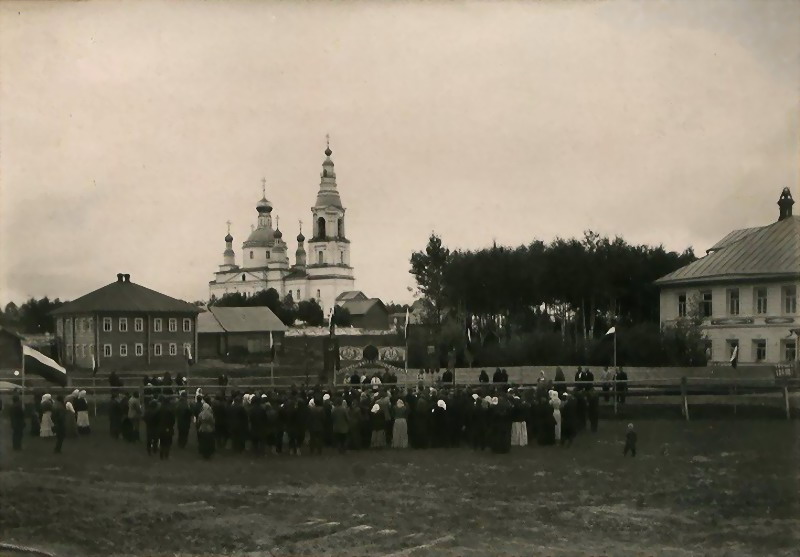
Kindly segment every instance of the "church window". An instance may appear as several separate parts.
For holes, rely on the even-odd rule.
[[[244,273],[242,276],[242,281],[244,282],[246,280],[246,276]]]
[[[318,300],[321,298],[321,293],[319,289],[318,289],[316,293],[317,296],[316,296]]]
[[[320,251],[318,253],[318,264],[323,264],[324,260],[323,253],[324,252]]]
[[[323,238],[327,237],[326,236],[326,230],[325,221],[324,217],[319,217],[317,221],[317,227],[318,237]]]
[[[268,249],[265,254],[266,255],[266,259],[270,259],[270,253]]]
[[[177,344],[175,343],[170,343],[169,346],[169,355],[172,356],[176,356],[177,354]]]
[[[111,332],[112,328],[112,319],[110,318],[103,318],[103,331],[106,332]]]
[[[345,260],[344,251],[340,251],[340,261],[343,265],[345,262]]]
[[[253,259],[254,257],[254,253],[251,249],[250,254],[250,259]]]
[[[344,236],[344,220],[342,219],[338,219],[337,223],[338,227],[338,236],[341,238],[345,237]]]
[[[297,301],[300,301],[301,294],[300,293],[300,289],[297,289]]]

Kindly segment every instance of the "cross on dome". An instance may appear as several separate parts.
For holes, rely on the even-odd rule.
[[[266,179],[264,176],[262,179],[262,193],[263,197],[265,197],[266,185]]]
[[[229,219],[227,222],[226,220],[227,228],[227,233],[230,234],[232,222]]]

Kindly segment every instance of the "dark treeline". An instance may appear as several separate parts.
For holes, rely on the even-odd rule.
[[[322,309],[314,299],[306,300],[295,303],[290,292],[282,301],[278,292],[273,287],[258,292],[248,297],[240,293],[229,293],[218,299],[212,296],[208,304],[223,307],[251,307],[264,306],[269,307],[282,322],[288,326],[294,325],[296,321],[300,320],[311,326],[321,326],[325,324],[326,318]],[[349,312],[346,308],[336,307],[333,319],[336,326],[349,326],[351,322],[351,317]]]
[[[18,307],[14,302],[8,302],[0,313],[0,324],[21,333],[32,334],[54,333],[54,320],[49,314],[66,303],[57,298],[52,300],[46,296],[40,299],[31,298]]]
[[[609,363],[609,351],[614,349],[602,340],[609,327],[616,326],[621,332],[618,338],[618,361],[634,365],[687,364],[701,359],[696,345],[700,338],[692,326],[680,331],[662,332],[659,326],[659,292],[653,281],[697,259],[690,248],[681,253],[670,252],[659,246],[632,245],[618,237],[611,239],[587,230],[582,239],[556,239],[548,244],[541,241],[513,248],[499,246],[473,251],[449,251],[437,235],[431,235],[426,250],[412,253],[411,268],[426,308],[426,321],[439,330],[438,343],[462,353],[466,339],[459,341],[468,322],[477,338],[471,351],[477,363],[483,360],[483,365],[499,365]]]

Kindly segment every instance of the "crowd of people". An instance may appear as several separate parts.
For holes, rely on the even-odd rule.
[[[434,386],[401,387],[385,376],[352,375],[349,385],[340,388],[300,387],[243,392],[228,388],[227,378],[221,375],[216,393],[188,392],[183,379],[147,378],[141,389],[126,389],[114,380],[108,410],[110,436],[132,443],[144,441],[147,453],[168,460],[175,435],[179,448],[185,448],[193,429],[201,457],[208,459],[217,451],[230,449],[236,453],[300,455],[306,445],[310,454],[320,454],[326,446],[341,452],[377,448],[417,449],[466,446],[506,454],[512,447],[532,444],[569,446],[581,431],[598,431],[600,401],[616,395],[621,405],[626,395],[620,386],[611,394],[602,381],[598,390],[590,370],[579,370],[571,388],[567,389],[560,368],[551,382],[542,371],[535,386],[517,387],[508,384],[501,369],[495,373],[494,382],[482,381],[480,385],[460,386],[441,382]],[[31,435],[57,438],[55,451],[60,453],[64,439],[91,433],[86,392],[77,390],[67,396],[45,394],[36,399],[30,415]],[[17,395],[11,408],[15,450],[20,447],[26,416]]]

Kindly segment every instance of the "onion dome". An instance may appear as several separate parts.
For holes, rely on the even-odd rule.
[[[272,245],[274,241],[273,231],[267,227],[263,227],[254,229],[244,244],[244,247],[267,247]]]
[[[233,241],[233,238],[231,234],[229,232],[225,237],[225,242],[229,242],[228,243]]]
[[[263,196],[262,199],[257,203],[256,208],[259,213],[272,213],[273,208],[270,202]]]
[[[302,232],[297,236],[297,240],[299,243],[303,243],[305,241],[305,237]]]
[[[282,232],[278,229],[276,229],[274,233],[274,238],[277,239],[281,239],[282,237]]]

